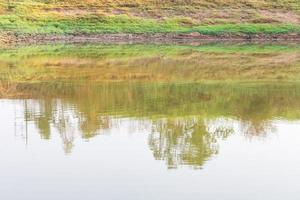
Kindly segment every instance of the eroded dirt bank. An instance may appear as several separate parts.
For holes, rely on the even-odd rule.
[[[252,35],[238,34],[233,35],[229,34],[225,34],[216,36],[212,35],[204,35],[197,33],[184,34],[164,33],[157,33],[149,34],[151,33],[139,34],[128,34],[124,33],[120,34],[86,34],[64,35],[52,35],[30,34],[25,34],[19,35],[14,33],[4,32],[0,32],[0,43],[3,47],[4,45],[19,44],[24,44],[57,43],[86,43],[84,42],[93,43],[131,43],[145,42],[152,43],[150,42],[171,43],[189,43],[203,41],[268,41],[289,41],[291,42],[296,41],[300,41],[300,34],[256,34]]]

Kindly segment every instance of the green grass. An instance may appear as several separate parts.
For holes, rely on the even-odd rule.
[[[197,32],[201,34],[208,35],[237,34],[280,34],[293,33],[300,34],[300,26],[291,24],[229,24],[207,25],[184,25],[175,19],[168,19],[160,21],[152,19],[146,19],[134,17],[122,16],[106,16],[98,17],[100,16],[81,17],[76,19],[70,18],[63,18],[59,19],[53,18],[38,18],[32,19],[27,17],[23,17],[15,15],[2,15],[0,18],[0,31],[10,31],[19,34],[81,34],[122,33],[186,33]]]
[[[186,1],[180,0],[173,1],[169,0],[159,2],[156,0],[131,0],[127,1],[123,0],[94,0],[84,1],[80,0],[44,1],[31,0],[11,1],[8,5],[8,1],[0,0],[0,31],[10,31],[16,34],[89,34],[116,33],[186,33],[197,32],[205,35],[244,34],[248,35],[259,34],[282,34],[293,33],[300,34],[299,16],[300,6],[298,0],[263,0],[259,1],[251,0],[226,1],[222,0],[215,1],[209,0],[196,1],[192,0],[187,4]],[[198,15],[203,11],[203,16]]]
[[[207,35],[217,35],[229,33],[232,34],[249,34],[247,35],[256,34],[279,34],[296,33],[300,33],[300,26],[289,24],[224,24],[220,25],[215,25],[201,26],[193,28],[189,31],[198,32]]]
[[[251,43],[247,44],[236,44],[210,43],[198,46],[182,45],[162,45],[150,44],[146,45],[142,44],[122,45],[116,45],[106,44],[108,45],[91,44],[79,45],[73,44],[63,45],[65,44],[49,45],[34,45],[5,48],[0,48],[0,60],[29,57],[33,55],[38,56],[53,56],[66,57],[71,56],[79,58],[119,58],[117,59],[144,56],[142,57],[160,55],[169,56],[179,56],[188,52],[203,53],[220,53],[225,55],[228,54],[249,54],[247,55],[256,54],[273,54],[273,55],[285,53],[295,53],[300,52],[300,44],[255,44]]]
[[[76,19],[71,18],[59,19],[40,19],[32,20],[27,18],[23,18],[18,16],[11,15],[9,16],[0,16],[0,30],[11,31],[18,33],[29,33],[52,34],[63,34],[86,33],[90,34],[93,33],[141,33],[145,32],[149,33],[154,32],[183,32],[188,30],[182,27],[172,21],[166,21],[158,23],[154,20],[147,20],[135,18],[130,18],[126,16],[110,17],[84,17]]]

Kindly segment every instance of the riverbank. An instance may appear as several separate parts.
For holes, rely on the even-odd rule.
[[[150,42],[164,42],[169,43],[177,42],[181,43],[205,41],[289,41],[300,40],[300,22],[299,3],[295,0],[279,0],[275,2],[267,0],[257,1],[248,0],[229,2],[205,0],[201,1],[172,1],[168,0],[161,2],[154,0],[141,1],[137,0],[126,1],[122,0],[114,1],[99,0],[93,1],[69,0],[40,2],[35,0],[31,0],[7,2],[0,0],[0,45],[16,43],[48,43],[57,42],[70,43],[95,42],[99,43]]]
[[[181,43],[186,44],[206,42],[265,42],[300,42],[300,34],[291,33],[287,34],[251,34],[253,35],[245,34],[231,34],[209,35],[201,34],[196,32],[183,34],[173,33],[127,33],[105,34],[72,34],[62,35],[28,34],[24,34],[18,35],[14,33],[10,32],[2,32],[0,35],[0,44],[3,45],[26,44],[69,43],[172,43],[179,44]]]

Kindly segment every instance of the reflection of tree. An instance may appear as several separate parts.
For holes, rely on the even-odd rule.
[[[86,117],[81,117],[80,122],[80,126],[82,133],[82,137],[86,139],[92,138],[98,134],[100,130],[104,129],[108,129],[110,126],[110,120],[108,116],[98,116],[100,115],[99,113],[95,113],[95,114],[93,117],[89,115],[85,116]]]
[[[59,101],[46,99],[44,100],[40,100],[37,104],[33,101],[30,105],[26,104],[24,112],[26,121],[33,121],[38,129],[40,134],[43,139],[51,139],[51,127],[56,128],[56,129],[61,137],[64,145],[64,149],[66,153],[70,153],[73,146],[74,134],[74,127],[70,119],[70,115],[68,109],[65,109],[65,105]]]
[[[273,123],[269,121],[242,121],[241,124],[241,131],[246,137],[250,137],[266,136],[268,132],[272,131],[276,131],[275,127],[271,124]]]
[[[65,108],[66,104],[65,106],[61,101],[57,106],[57,108],[55,111],[55,117],[52,121],[53,125],[58,131],[62,139],[64,146],[64,150],[66,153],[70,153],[73,147],[74,138],[74,134],[75,130],[74,126],[70,118],[75,117],[73,116],[69,117],[69,113],[68,109]]]
[[[40,102],[40,108],[41,110],[39,115],[34,115],[35,121],[36,124],[40,132],[41,137],[45,139],[50,139],[51,129],[49,121],[53,119],[52,118],[53,113],[52,112],[53,110],[51,100],[47,100]]]
[[[241,85],[196,84],[165,84],[117,83],[95,84],[91,82],[81,84],[57,82],[58,83],[28,84],[4,84],[0,93],[8,98],[17,97],[34,99],[35,104],[28,108],[24,114],[27,121],[33,121],[38,128],[42,138],[50,139],[52,129],[56,129],[62,138],[66,152],[70,152],[73,145],[74,135],[74,130],[78,131],[83,139],[88,139],[94,137],[102,131],[115,126],[112,122],[111,118],[133,117],[138,118],[160,116],[166,120],[153,120],[153,130],[149,142],[157,159],[165,159],[170,167],[175,167],[181,164],[189,164],[200,167],[208,158],[217,153],[217,144],[213,139],[218,138],[215,132],[209,131],[205,126],[204,122],[199,119],[182,119],[186,116],[201,116],[205,119],[227,118],[239,120],[241,126],[240,133],[250,136],[259,136],[264,135],[272,130],[272,123],[275,118],[300,119],[299,110],[300,106],[299,102],[300,92],[298,85],[268,85],[264,87],[256,85],[249,87]],[[175,120],[173,116],[183,117],[179,120]],[[221,134],[229,130],[220,130]]]
[[[237,109],[236,115],[240,117],[239,118],[241,122],[241,130],[243,134],[249,137],[258,136],[265,136],[269,131],[273,129],[271,120],[274,111],[274,107],[277,103],[277,99],[276,98],[270,99],[266,96],[262,95],[248,95],[246,96],[241,96],[240,98],[240,102],[241,102],[239,106],[238,105],[236,111]],[[271,100],[275,101],[276,102],[271,102]]]
[[[220,128],[211,133],[207,129],[205,124],[203,120],[196,118],[190,119],[170,119],[158,120],[153,123],[153,129],[150,135],[149,139],[149,143],[150,147],[153,152],[155,158],[159,160],[165,160],[169,168],[176,168],[180,165],[184,164],[193,166],[199,168],[212,156],[218,153],[218,139],[225,138],[232,132],[232,129],[224,128]]]

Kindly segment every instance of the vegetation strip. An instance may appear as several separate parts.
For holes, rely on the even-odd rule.
[[[167,0],[162,3],[155,0],[142,1],[138,0],[126,1],[122,0],[112,1],[96,0],[84,1],[79,0],[45,1],[30,0],[14,1],[6,1],[0,0],[0,43],[25,42],[56,41],[83,42],[90,41],[94,42],[103,41],[128,41],[163,40],[167,41],[178,40],[300,40],[300,32],[299,3],[295,0],[279,0],[275,2],[267,0],[258,1],[212,1],[208,0],[198,1],[191,0],[188,4],[184,1],[175,1]]]

